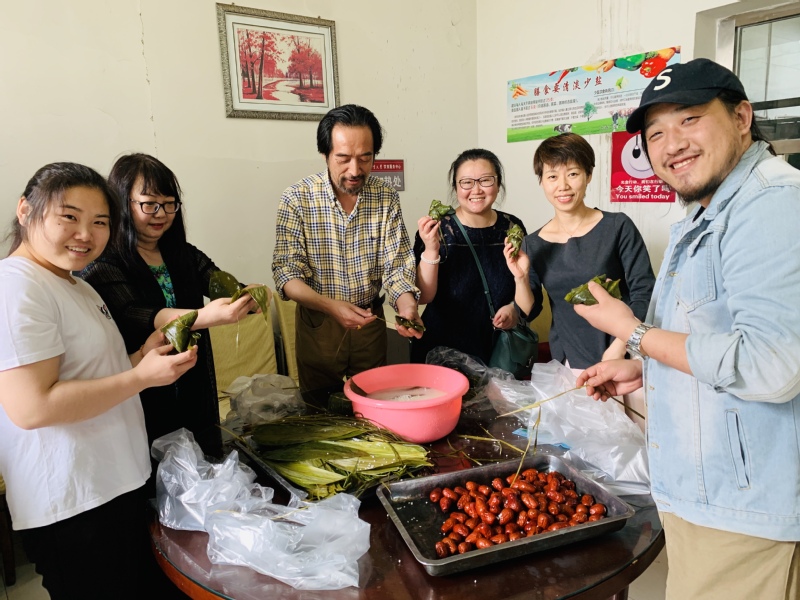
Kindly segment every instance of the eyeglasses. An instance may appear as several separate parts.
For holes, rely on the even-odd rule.
[[[142,212],[146,214],[157,214],[161,208],[168,214],[173,214],[178,212],[182,202],[172,201],[161,203],[153,201],[138,201],[130,199],[130,201],[138,204]]]
[[[488,188],[493,186],[496,182],[497,176],[484,176],[479,179],[467,178],[460,179],[458,183],[462,190],[470,190],[474,187],[476,182],[479,183],[482,188]]]

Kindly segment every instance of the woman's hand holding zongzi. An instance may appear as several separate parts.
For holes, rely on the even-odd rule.
[[[635,316],[630,307],[621,300],[614,298],[600,285],[590,280],[588,284],[588,289],[597,301],[598,305],[575,305],[575,312],[585,319],[595,328],[621,340],[627,340],[640,321]]]
[[[228,298],[219,298],[210,302],[202,308],[198,310],[198,316],[192,329],[195,330],[206,329],[213,326],[236,323],[242,319],[251,311],[255,311],[258,307],[252,297],[248,294],[243,294],[240,298],[233,302]]]
[[[156,387],[170,384],[174,382],[196,364],[197,356],[197,345],[180,354],[169,355],[173,348],[170,343],[153,349],[145,354],[134,370],[144,387]]]
[[[528,282],[528,276],[530,268],[530,261],[527,255],[521,250],[517,252],[512,244],[506,238],[503,253],[506,259],[507,265],[515,280],[516,281],[523,281],[526,285]]]
[[[433,219],[429,216],[425,215],[418,220],[418,229],[421,239],[425,246],[425,250],[429,255],[430,260],[434,260],[438,258],[440,247],[440,239],[439,230],[440,222]]]
[[[159,329],[155,329],[150,335],[142,346],[135,352],[129,356],[132,366],[135,367],[139,364],[146,354],[147,354],[152,350],[168,344],[166,337]]]

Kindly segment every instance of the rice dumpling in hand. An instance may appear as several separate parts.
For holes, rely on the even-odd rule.
[[[425,326],[421,323],[410,320],[399,315],[395,315],[395,320],[397,324],[407,328],[422,332],[426,331],[425,330]]]
[[[513,246],[513,250],[510,256],[514,257],[518,255],[524,237],[524,233],[522,229],[519,225],[514,223],[509,228],[506,234],[509,243]]]
[[[588,282],[571,290],[565,297],[565,301],[573,304],[596,305],[598,302],[588,289]],[[605,274],[593,277],[591,280],[601,286],[613,297],[617,299],[621,299],[621,293],[619,289],[619,279],[613,281],[607,280]]]
[[[444,204],[438,200],[434,199],[431,204],[429,210],[428,216],[432,219],[438,222],[446,215],[454,211],[452,207]]]
[[[209,286],[209,299],[214,300],[220,298],[230,297],[233,303],[244,294],[250,295],[260,308],[262,315],[266,321],[270,318],[269,313],[270,293],[266,286],[260,285],[258,286],[246,287],[242,284],[231,274],[223,271],[217,271],[211,274]]]
[[[215,271],[210,275],[209,292],[209,298],[213,300],[230,297],[231,299],[236,294],[240,293],[245,286],[239,283],[237,279],[232,275],[224,271]]]
[[[198,314],[198,310],[193,310],[162,326],[160,330],[172,345],[176,352],[183,352],[196,345],[200,337],[200,334],[191,330],[197,318]]]

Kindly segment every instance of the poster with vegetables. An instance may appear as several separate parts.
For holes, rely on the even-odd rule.
[[[680,62],[680,47],[676,46],[614,59],[603,60],[595,63],[508,81],[507,90],[507,142],[514,142],[542,139],[568,131],[583,135],[614,132],[624,130],[627,118],[638,105],[642,93],[652,79],[667,66]]]
[[[630,134],[625,131],[612,132],[611,157],[611,202],[636,202],[640,203],[661,202],[676,202],[676,192],[655,174],[642,146],[640,134]]]

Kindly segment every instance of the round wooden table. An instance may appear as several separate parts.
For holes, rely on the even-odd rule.
[[[329,591],[297,590],[277,580],[244,567],[212,565],[206,553],[208,535],[204,532],[178,531],[162,526],[153,511],[150,529],[154,552],[163,570],[178,587],[193,599],[230,598],[238,600],[287,599],[381,599],[449,599],[484,598],[488,599],[517,598],[552,600],[563,598],[587,600],[626,599],[628,585],[646,570],[664,547],[664,537],[658,514],[650,496],[622,496],[636,511],[620,530],[596,538],[451,575],[437,577],[429,575],[415,559],[375,495],[363,499],[359,517],[371,524],[369,552],[359,560],[360,587]],[[479,413],[464,413],[454,435],[432,445],[439,471],[469,467],[469,462],[453,458],[452,446],[463,449],[468,444],[474,452],[475,442],[466,442],[457,434],[487,430],[494,436],[525,448],[526,439],[511,434],[520,423],[512,418],[498,418],[492,410]],[[498,454],[509,458],[520,457],[495,444]],[[280,501],[280,490],[276,489],[276,501]]]

